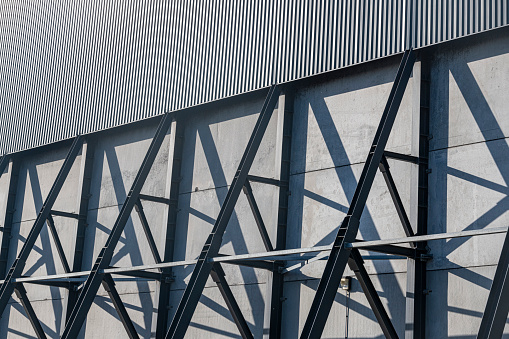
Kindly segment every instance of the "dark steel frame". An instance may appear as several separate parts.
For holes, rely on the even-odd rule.
[[[286,250],[293,100],[291,87],[287,84],[281,97],[281,86],[271,87],[222,207],[198,260],[173,262],[173,257],[183,150],[183,125],[174,112],[163,115],[143,162],[106,243],[90,272],[82,272],[83,248],[95,147],[92,138],[76,137],[25,243],[0,287],[0,313],[4,310],[13,292],[17,295],[38,337],[45,338],[45,333],[27,297],[24,284],[30,283],[61,287],[69,290],[65,315],[66,323],[62,338],[76,338],[79,333],[100,286],[105,288],[129,337],[138,338],[137,331],[116,289],[114,275],[126,276],[131,280],[154,280],[158,282],[158,313],[155,325],[156,338],[183,338],[209,276],[216,282],[242,338],[254,338],[227,282],[221,262],[270,270],[269,289],[270,309],[265,321],[269,329],[268,338],[281,338],[281,326],[283,295],[284,260],[303,260],[325,258],[301,255],[314,252],[329,253],[328,261],[300,338],[320,338],[347,263],[356,276],[386,338],[398,338],[395,329],[365,268],[359,248],[408,258],[407,288],[407,322],[413,339],[425,337],[426,275],[426,240],[507,232],[499,229],[471,231],[440,235],[426,235],[427,229],[429,110],[429,64],[423,59],[419,67],[420,89],[419,153],[417,157],[385,151],[385,147],[416,60],[416,54],[408,49],[404,55],[347,215],[339,229],[333,245],[306,249]],[[355,239],[360,219],[377,170],[381,170],[407,238],[384,241],[360,241]],[[223,236],[241,191],[245,193],[267,252],[253,255],[223,256],[219,252]],[[509,309],[509,284],[507,280],[509,261],[509,232],[505,241],[479,333],[479,338],[501,337]],[[109,267],[115,247],[134,208],[137,212],[156,264],[120,269]],[[282,119],[281,162],[279,180],[249,175],[249,171],[278,101]],[[66,274],[34,278],[21,276],[27,258],[44,224],[48,225]],[[416,230],[412,226],[393,179],[387,159],[409,162],[418,165],[418,209]],[[169,198],[154,197],[140,193],[152,165],[170,126],[172,127],[171,142]],[[10,179],[0,258],[0,272],[5,272],[20,162],[14,154],[0,157],[0,175],[9,164]],[[277,226],[274,245],[266,227],[252,191],[251,182],[279,186]],[[78,214],[52,210],[53,204],[81,148],[82,152]],[[143,209],[143,200],[166,204],[168,208],[167,226],[163,258],[159,252]],[[168,320],[170,285],[172,281],[172,266],[195,265],[192,276],[169,327]],[[72,269],[66,259],[52,216],[73,218],[78,220],[74,259]],[[395,245],[404,242],[410,243],[410,248]],[[147,272],[155,268],[159,272]]]

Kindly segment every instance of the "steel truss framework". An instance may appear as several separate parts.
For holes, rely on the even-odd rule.
[[[505,233],[506,237],[479,332],[479,338],[498,338],[502,335],[509,309],[509,283],[507,279],[509,267],[509,236],[506,228],[500,228],[443,234],[427,235],[427,194],[429,114],[429,66],[426,60],[420,60],[421,91],[419,145],[419,157],[385,151],[385,147],[399,108],[405,89],[413,71],[417,54],[408,49],[404,54],[348,212],[339,229],[333,245],[287,250],[285,245],[287,224],[293,101],[289,84],[283,88],[284,96],[279,86],[271,87],[213,228],[197,260],[174,262],[173,255],[181,165],[183,156],[182,145],[183,127],[176,112],[163,115],[153,139],[104,247],[96,259],[91,271],[82,271],[84,239],[90,190],[94,148],[93,138],[78,136],[74,140],[64,162],[21,250],[11,267],[7,270],[7,260],[20,161],[16,154],[3,156],[0,160],[0,174],[9,168],[9,187],[0,253],[0,271],[4,278],[0,290],[0,313],[4,311],[14,291],[17,295],[38,337],[47,338],[26,294],[25,285],[29,283],[61,287],[68,291],[64,330],[61,334],[62,338],[77,338],[100,286],[106,290],[129,337],[137,339],[138,335],[114,284],[119,275],[129,280],[154,280],[158,282],[157,296],[158,302],[155,330],[156,338],[183,338],[209,276],[216,283],[243,338],[254,338],[229,286],[222,267],[224,263],[254,267],[272,272],[265,323],[269,330],[268,338],[280,338],[284,273],[303,265],[285,266],[285,260],[312,261],[329,257],[300,338],[319,338],[322,334],[342,276],[347,264],[355,274],[385,336],[391,338],[399,337],[366,271],[359,249],[363,249],[408,258],[407,281],[407,337],[424,338],[426,271],[426,261],[431,257],[426,251],[426,242],[431,240],[499,233]],[[377,171],[381,170],[407,238],[369,241],[356,241],[360,218]],[[223,236],[242,190],[245,193],[267,252],[241,255],[225,256],[219,253]],[[133,210],[137,212],[156,264],[124,268],[110,267],[116,245]],[[278,102],[283,132],[280,147],[280,174],[277,180],[249,175],[250,169],[271,117]],[[48,227],[65,270],[64,274],[40,277],[21,276],[27,259],[44,224]],[[414,229],[410,222],[389,169],[388,158],[412,163],[418,165],[418,218]],[[140,193],[165,136],[170,128],[172,151],[170,155],[170,186],[167,198],[144,195]],[[279,187],[278,219],[276,243],[272,244],[251,188],[251,181]],[[80,150],[82,154],[81,160],[78,214],[53,210],[53,205]],[[143,200],[169,205],[164,253],[160,254],[157,248],[143,209]],[[194,265],[194,270],[173,318],[168,326],[168,306],[173,266]],[[53,215],[77,219],[75,251],[72,267],[67,260],[53,220]],[[406,242],[410,247],[396,246]]]

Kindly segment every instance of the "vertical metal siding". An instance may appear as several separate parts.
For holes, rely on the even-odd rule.
[[[70,3],[63,1],[26,2],[19,0],[5,0],[0,3],[0,154],[24,149],[154,116],[168,110],[175,110],[335,69],[401,52],[407,44],[420,47],[502,26],[508,25],[508,0],[337,0],[276,0],[243,1],[229,0],[156,2],[148,0],[106,1],[81,0]]]

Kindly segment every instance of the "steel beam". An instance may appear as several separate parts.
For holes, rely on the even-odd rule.
[[[262,177],[253,175],[248,175],[247,179],[251,182],[255,182],[265,184],[276,186],[280,186],[281,183],[280,180],[269,178]]]
[[[278,86],[272,86],[270,89],[258,119],[239,165],[238,169],[233,179],[212,231],[207,240],[200,254],[192,275],[183,295],[175,314],[166,337],[169,338],[182,338],[184,337],[209,275],[213,267],[209,262],[209,258],[214,257],[218,254],[226,228],[243,187],[256,154],[273,112],[279,96],[280,91]]]
[[[502,338],[509,311],[509,233],[507,233],[505,239],[498,264],[492,284],[484,313],[482,319],[479,331],[477,338],[482,339],[488,339]]]
[[[36,334],[39,339],[46,339],[46,336],[42,327],[27,296],[26,290],[22,284],[15,284],[15,292],[21,303],[32,326]]]
[[[417,87],[413,90],[418,93],[417,107],[414,114],[416,115],[414,121],[418,121],[419,126],[414,130],[418,131],[418,143],[415,147],[420,161],[417,167],[417,196],[412,199],[417,205],[416,228],[413,232],[421,237],[427,234],[428,203],[428,168],[429,146],[429,117],[430,95],[430,62],[424,58],[416,64],[414,72],[414,83]],[[425,332],[426,314],[426,294],[424,293],[426,289],[426,261],[409,259],[407,265],[407,279],[405,335],[407,339],[422,339],[426,338]],[[416,249],[421,253],[425,253],[427,245],[425,241],[417,242]]]
[[[288,214],[288,204],[290,173],[291,147],[294,103],[293,89],[288,86],[282,96],[280,96],[278,108],[278,145],[276,151],[276,155],[279,159],[278,188],[279,186],[278,199],[278,205],[276,235],[276,250],[282,250],[286,249],[287,226]],[[264,328],[268,328],[268,339],[277,339],[281,337],[282,319],[284,276],[280,270],[274,270],[268,279],[267,286],[267,299],[269,299],[269,303],[265,308]],[[282,267],[285,263],[282,261],[275,261],[277,265]]]
[[[77,337],[104,277],[100,270],[109,267],[116,246],[119,240],[136,202],[154,161],[171,123],[172,114],[164,114],[162,117],[154,137],[144,159],[130,190],[124,202],[106,243],[100,252],[94,264],[90,274],[85,284],[63,332],[62,337],[68,339]]]
[[[67,273],[71,272],[65,253],[56,229],[55,226],[54,221],[50,213],[46,222],[47,225],[53,238],[56,248],[65,272]]]
[[[129,338],[134,339],[139,338],[139,337],[132,321],[129,316],[125,307],[115,287],[115,283],[110,274],[105,274],[102,281],[102,284],[109,296],[129,337]]]
[[[393,125],[415,61],[415,55],[411,50],[407,50],[404,54],[386,106],[368,156],[347,214],[339,229],[332,249],[310,310],[301,335],[301,339],[321,337],[343,273],[351,252],[344,247],[345,242],[352,242],[357,234],[360,218],[364,208],[380,162],[382,158],[387,141]]]
[[[158,203],[169,204],[171,200],[163,197],[154,196],[150,195],[140,194],[139,197],[140,200],[142,200],[154,202]]]
[[[2,238],[0,250],[0,276],[3,280],[7,273],[7,265],[11,236],[13,220],[15,209],[16,196],[19,176],[20,161],[18,157],[12,157],[9,166],[9,183],[5,214],[3,223]],[[3,162],[6,157],[4,155]]]
[[[140,219],[141,224],[148,242],[151,251],[154,259],[156,263],[161,263],[161,258],[155,242],[146,217],[144,211],[142,204],[140,199],[138,198],[135,205],[135,209]]]
[[[223,298],[225,301],[229,310],[240,333],[243,339],[252,339],[254,338],[233,294],[225,278],[225,274],[220,264],[219,263],[215,263],[211,272],[211,276],[213,280],[217,285]]]
[[[95,148],[96,142],[89,137],[83,144],[82,148],[81,157],[79,180],[77,208],[78,213],[77,218],[76,238],[74,248],[74,253],[72,267],[72,272],[80,272],[82,268],[86,229],[87,225],[87,218],[89,205],[89,201],[91,196],[91,185]],[[74,307],[79,295],[79,291],[74,288],[70,288],[68,292],[65,312],[63,312],[63,316],[65,316],[64,323],[65,324],[69,318],[72,310]],[[52,215],[58,215],[53,210]]]
[[[163,280],[163,274],[157,272],[139,271],[130,271],[126,272],[117,272],[113,274],[134,277],[147,279],[156,281],[160,281]]]
[[[318,256],[322,259],[331,251],[333,245],[326,245],[307,248],[301,248],[267,252],[247,254],[226,256],[219,255],[208,260],[212,263],[217,262],[237,264],[243,265],[248,262],[253,262],[252,267],[261,262],[269,263],[273,260],[296,260],[309,261],[313,260]],[[404,238],[370,241],[351,243],[346,243],[344,248],[354,248],[370,250],[375,247],[390,245],[393,242],[397,244],[424,241],[428,241],[467,237],[506,233],[509,227],[502,227],[500,228],[494,228],[448,233],[443,233],[424,236],[417,236],[409,238]],[[163,268],[193,265],[197,263],[197,260],[165,262],[159,264],[153,264],[129,267],[123,267],[119,268],[111,267],[99,271],[104,274],[113,274],[142,277],[145,271]],[[12,280],[17,283],[36,283],[42,281],[61,279],[66,279],[70,281],[75,278],[88,276],[92,271],[84,271],[80,272],[75,272],[43,276],[20,277]],[[322,253],[317,256],[294,256],[306,253]],[[158,280],[156,276],[152,275],[150,277],[143,276],[150,279]],[[161,273],[152,273],[160,277]],[[396,255],[404,255],[402,252]],[[260,268],[269,268],[265,266]]]
[[[165,196],[169,196],[167,209],[166,224],[166,230],[164,242],[164,262],[172,262],[174,258],[175,237],[177,221],[179,190],[181,177],[183,150],[183,144],[184,122],[180,119],[172,121],[170,136],[170,147],[166,189]],[[170,285],[172,274],[172,267],[163,267],[162,270],[163,275],[171,279],[161,281],[156,291],[157,307],[157,317],[154,323],[155,327],[154,331],[157,339],[163,339],[168,329],[168,316],[170,293]]]
[[[355,274],[371,307],[380,326],[386,338],[397,339],[398,336],[373,284],[364,266],[363,260],[358,250],[356,249],[352,249],[348,263],[349,267]]]
[[[417,249],[410,248],[391,245],[379,245],[381,246],[376,246],[366,247],[363,249],[370,251],[382,253],[392,255],[396,255],[403,256],[414,259],[418,257],[418,251],[415,250]]]
[[[62,166],[44,203],[25,242],[12,266],[11,267],[0,289],[0,315],[4,311],[13,292],[15,287],[13,283],[13,279],[20,277],[26,264],[26,261],[38,237],[43,226],[50,215],[51,209],[57,197],[77,155],[81,147],[82,141],[82,137],[78,135],[74,140]]]
[[[388,151],[384,151],[384,156],[387,158],[415,164],[419,164],[422,160],[417,157],[409,155],[393,152]]]
[[[9,163],[10,157],[8,154],[5,154],[0,157],[0,177],[2,176],[5,170]]]
[[[391,173],[389,165],[387,160],[385,156],[383,156],[379,166],[381,172],[387,185],[392,199],[406,235],[409,237],[415,236],[409,219],[404,207],[400,196]],[[416,246],[413,243],[412,246]]]
[[[78,214],[67,212],[52,210],[50,214],[50,215],[54,216],[58,216],[75,219],[79,219],[79,214]]]
[[[269,236],[264,222],[253,194],[252,187],[247,179],[244,185],[243,190],[246,195],[248,202],[254,217],[260,234],[266,250],[269,251],[273,251],[274,249]]]
[[[225,263],[236,265],[249,267],[263,269],[273,272],[277,270],[279,267],[283,267],[277,262],[268,261],[262,260],[237,260],[233,261],[229,261]]]

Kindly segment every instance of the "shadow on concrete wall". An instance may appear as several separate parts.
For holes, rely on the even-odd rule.
[[[506,185],[502,185],[448,166],[446,172],[437,173],[437,185],[431,188],[436,199],[429,204],[440,204],[441,231],[446,233],[448,212],[446,203],[448,199],[447,180],[449,175],[506,195],[499,202],[463,230],[483,229],[509,210],[509,150],[506,142],[496,143],[497,139],[505,139],[503,131],[481,87],[469,67],[468,62],[490,58],[495,55],[487,48],[470,59],[452,64],[449,70],[486,141],[486,146]],[[338,179],[350,201],[353,196],[356,180],[353,170],[342,164],[349,161],[341,137],[337,131],[329,109],[324,98],[314,98],[309,103],[334,165]],[[448,317],[451,312],[481,319],[483,312],[449,305],[447,294],[449,288],[447,274],[439,280],[440,289],[433,292],[437,295],[428,311],[428,328],[433,329],[432,333],[446,334],[450,325]],[[192,131],[200,138],[213,182],[218,203],[222,203],[226,195],[228,183],[209,126],[201,126]],[[447,272],[489,291],[491,284],[490,279],[468,268],[461,267],[451,262],[447,263],[447,255],[461,247],[468,240],[463,238],[437,242],[443,250],[440,254],[442,263]],[[388,312],[400,316],[392,319],[396,328],[401,335],[404,330],[404,319],[405,295],[394,275],[388,273],[380,282],[382,291],[392,291],[388,303]],[[303,192],[302,196],[293,196],[291,204],[301,207],[300,214],[292,217],[296,223],[289,225],[291,232],[302,233],[302,208],[304,196],[344,213],[348,207],[305,189],[303,180],[295,180],[292,176],[292,185],[301,185],[300,189],[291,190]],[[134,265],[143,264],[142,255],[137,245],[138,241],[132,220],[128,221],[120,241],[120,246],[113,259],[112,264],[128,256]],[[449,89],[449,75],[435,74],[439,79],[432,79],[432,96],[438,96],[437,91],[441,91],[441,109],[431,113],[441,115],[441,124],[436,125],[442,131],[436,131],[447,139],[449,126],[449,97],[444,88]],[[42,229],[41,236],[41,248],[34,248],[41,256],[38,261],[28,268],[27,275],[45,265],[48,274],[56,274],[56,269],[47,227]],[[127,310],[143,313],[143,324],[135,324],[140,336],[149,337],[154,309],[149,293],[139,295],[141,307],[125,302]],[[112,146],[104,150],[109,169],[114,180],[114,190],[118,204],[123,203],[126,193],[121,171],[115,150]],[[238,218],[234,211],[229,224],[227,241],[231,241],[235,253],[247,253],[246,240],[242,234]],[[298,168],[305,168],[307,128],[299,128],[299,138],[294,138],[293,152],[304,152],[298,158],[305,163],[291,163]],[[298,337],[298,324],[302,315],[297,307],[289,314],[285,314],[285,321],[293,325],[285,327],[285,334],[289,339]],[[199,301],[222,318],[233,321],[227,308],[205,295]],[[41,206],[43,199],[35,166],[27,169],[36,206]],[[349,299],[351,311],[371,321],[377,322],[370,308],[355,300]],[[190,195],[181,195],[180,204],[187,204],[191,214],[212,225],[215,219],[191,207]],[[371,212],[366,208],[363,215],[361,233],[368,226],[375,232],[368,235],[374,240],[379,238]],[[190,326],[226,337],[239,338],[238,334],[194,322]],[[247,293],[250,308],[254,310],[263,298],[262,286],[260,285]],[[51,288],[52,307],[55,314],[62,314],[61,294],[58,288]],[[107,297],[98,296],[94,303],[116,318],[116,312]],[[54,326],[42,325],[50,337],[58,337],[58,333],[50,328],[62,329],[62,319],[57,315]],[[249,324],[254,333],[262,333],[264,320],[253,312],[254,323]],[[240,271],[243,279],[247,281],[256,280],[253,268],[241,267]],[[338,225],[315,245],[327,245],[333,242]],[[188,216],[179,215],[179,233],[187,233]],[[300,281],[315,292],[319,281],[315,277]],[[293,294],[284,296],[292,299],[292,304],[299,305],[302,288],[297,288]],[[7,332],[29,338],[33,337],[16,329],[4,329],[0,334],[5,337]],[[193,266],[189,266],[181,270],[178,279],[182,279],[192,273]],[[338,291],[334,302],[344,306],[346,302],[346,296]],[[25,314],[19,303],[15,302],[5,312],[15,311]],[[296,117],[300,126],[307,126],[307,112]],[[187,149],[197,148],[195,139],[186,139]],[[137,282],[138,290],[150,290],[147,282]],[[109,233],[110,229],[95,221],[98,230]],[[364,86],[375,86],[384,83],[377,78]],[[95,168],[102,168],[102,157],[97,155]],[[186,154],[189,158],[187,165],[193,167],[194,154]],[[88,229],[87,238],[94,239],[96,230]],[[474,334],[452,336],[456,338],[475,338]],[[191,192],[193,187],[181,187],[182,192]],[[21,180],[18,191],[23,192],[25,183]],[[509,46],[504,46],[500,53],[509,53]],[[326,95],[338,95],[345,92],[338,90]],[[353,292],[361,292],[359,285],[354,285]],[[379,263],[375,261],[374,266],[377,271]],[[295,247],[300,246],[299,242],[291,244]],[[399,227],[399,222],[395,222],[394,227]],[[89,258],[91,264],[95,258]]]
[[[449,147],[449,137],[451,108],[449,94],[451,86],[450,80],[454,80],[469,111],[482,135],[482,141],[505,185],[497,183],[483,177],[474,175],[447,165],[448,159],[446,150],[445,171],[437,172],[436,187],[430,187],[430,192],[434,191],[435,200],[429,202],[438,210],[437,217],[439,226],[434,228],[434,232],[448,232],[447,220],[449,215],[462,212],[448,210],[447,201],[460,192],[448,193],[448,178],[454,177],[470,183],[504,195],[499,201],[470,224],[461,229],[465,231],[486,228],[509,210],[509,147],[501,125],[490,105],[489,95],[474,75],[468,63],[479,61],[488,62],[489,58],[509,53],[508,41],[502,39],[502,43],[494,44],[488,41],[486,45],[476,46],[470,50],[444,52],[443,59],[439,56],[434,62],[438,64],[444,63],[444,66],[438,66],[432,73],[432,104],[434,98],[440,97],[439,103],[431,111],[431,118],[440,121],[432,132],[441,136],[440,149],[432,150],[438,152]],[[450,261],[447,257],[467,242],[471,238],[457,238],[453,239],[436,241],[432,248],[437,250],[435,260],[440,260],[440,264],[449,274],[441,274],[439,278],[433,279],[433,291],[432,305],[427,309],[428,317],[427,328],[432,329],[432,335],[448,335],[452,326],[456,332],[461,330],[461,325],[451,326],[450,315],[456,314],[463,315],[466,322],[476,317],[475,324],[480,324],[488,294],[493,280],[477,272],[475,267],[467,268]],[[471,288],[463,288],[463,293],[479,295],[477,309],[473,309],[453,306],[448,294],[452,288],[459,288],[459,286],[448,286],[451,282],[451,274],[480,288],[475,291]],[[471,335],[466,333],[463,335],[449,336],[456,338],[475,338],[476,334]],[[486,272],[493,277],[496,268],[491,265],[491,270]],[[483,199],[483,196],[472,196],[471,199]],[[458,147],[468,147],[467,143]],[[473,297],[465,295],[465,300]],[[494,261],[498,262],[498,254]],[[504,82],[501,86],[508,86]],[[487,248],[480,248],[480,252]]]

